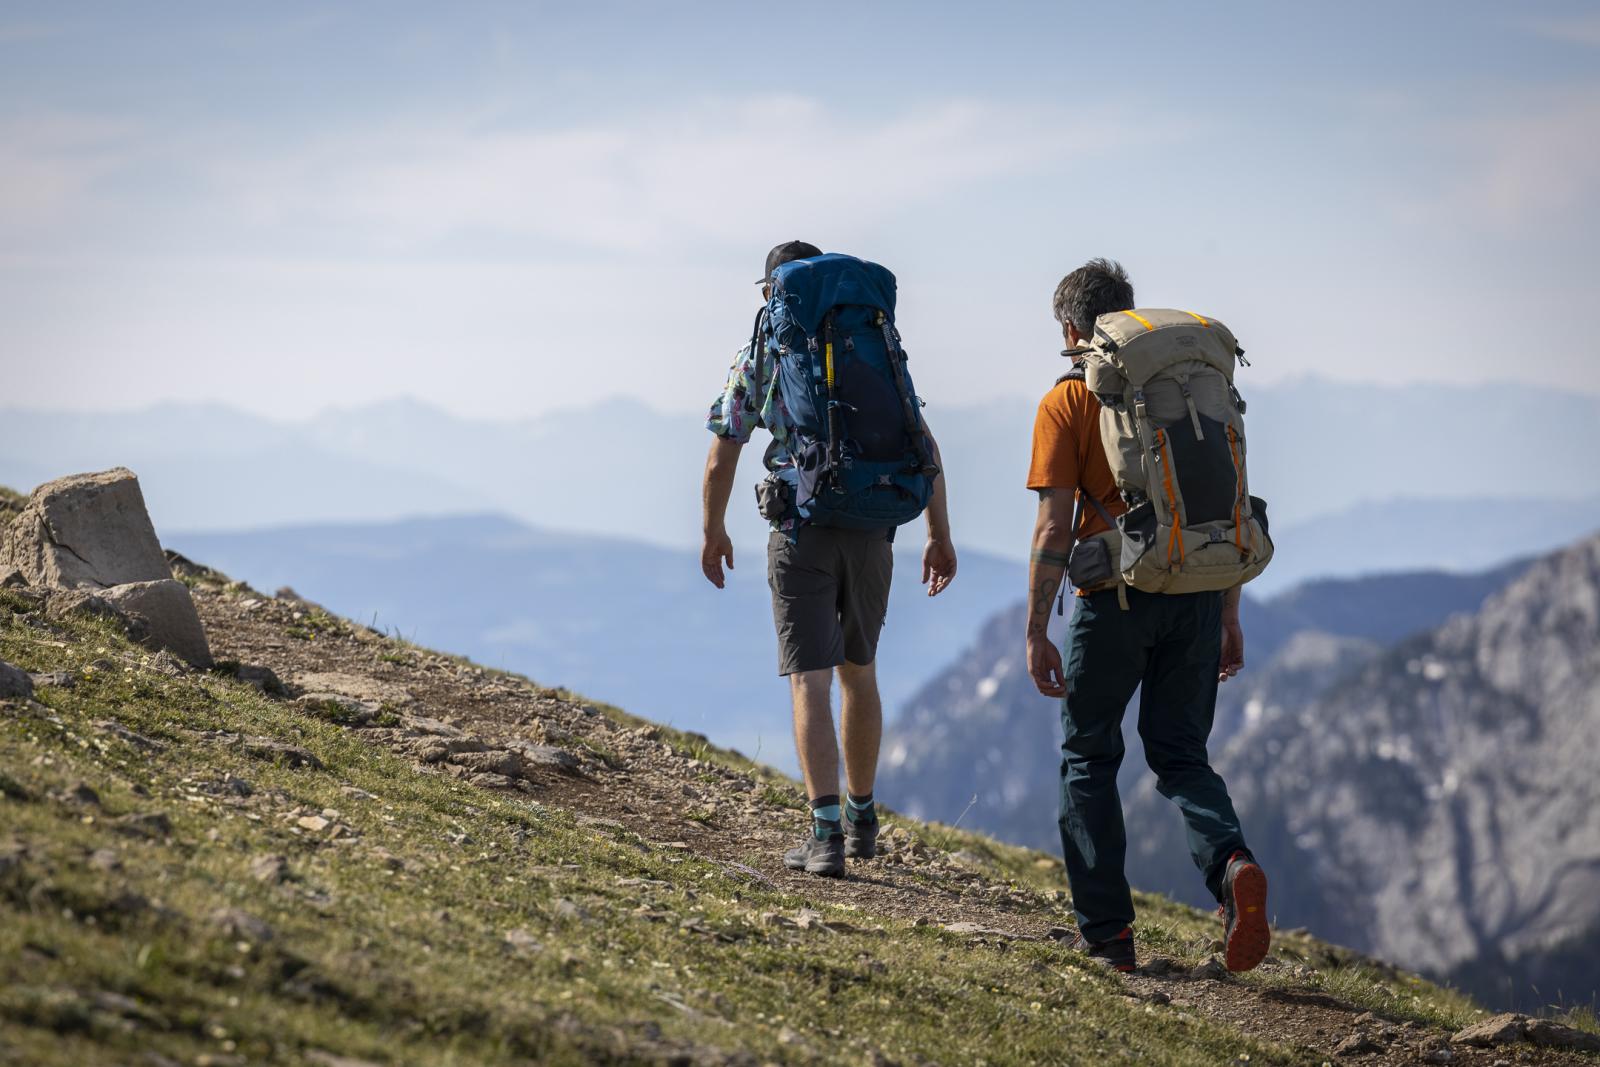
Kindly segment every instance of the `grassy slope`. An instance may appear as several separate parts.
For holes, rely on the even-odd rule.
[[[341,727],[218,675],[169,676],[152,657],[97,621],[44,624],[19,596],[0,590],[0,658],[34,671],[82,671],[75,688],[41,688],[38,705],[0,705],[0,1061],[63,1065],[126,1059],[153,1049],[184,1062],[318,1063],[319,1050],[380,1062],[653,1061],[684,1055],[785,1062],[1097,1062],[1125,1059],[1154,1064],[1292,1063],[1296,1056],[1186,1009],[1129,999],[1120,981],[1047,943],[976,942],[900,918],[830,908],[850,933],[772,925],[765,913],[793,916],[809,901],[765,887],[724,867],[513,794],[493,794],[425,773]],[[1379,970],[1304,937],[1287,937],[1282,952],[1312,965],[1249,979],[1319,989],[1398,1017],[1458,1025],[1476,1014],[1471,1003],[1410,976]],[[1042,907],[1059,898],[1059,866],[976,835],[901,821],[931,845],[983,855],[1000,881],[1038,893]],[[1206,955],[1216,920],[1159,898],[1139,897],[1144,946],[1194,962]],[[294,768],[249,757],[230,733],[271,737],[315,752],[324,769]],[[135,836],[117,820],[146,812],[168,816],[171,835]],[[252,876],[251,862],[268,853],[287,857],[291,880],[278,884]],[[348,836],[302,830],[294,819],[329,808]],[[230,929],[215,912],[234,908],[265,921],[271,932]],[[250,798],[209,795],[207,786],[233,774],[254,787]],[[666,735],[702,757],[749,765],[689,737]],[[100,724],[110,721],[163,745],[152,754]],[[98,793],[98,804],[61,796],[81,781]],[[508,945],[511,930],[523,931],[537,946]]]

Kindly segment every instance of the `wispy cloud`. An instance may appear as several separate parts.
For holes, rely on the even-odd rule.
[[[0,230],[45,230],[61,220],[78,214],[92,202],[95,184],[122,167],[139,154],[137,124],[121,120],[68,114],[44,114],[10,119],[0,119]]]
[[[1452,131],[1457,142],[1466,146],[1473,157],[1471,165],[1461,176],[1445,204],[1495,227],[1515,231],[1539,221],[1565,226],[1576,220],[1591,226],[1600,207],[1600,141],[1594,134],[1600,127],[1600,91],[1585,95],[1533,102],[1516,113],[1501,113],[1461,123]]]
[[[1123,127],[1108,119],[1085,120],[966,100],[946,100],[882,117],[860,118],[796,95],[698,100],[583,125],[547,126],[508,125],[497,112],[464,110],[447,115],[391,115],[370,129],[318,127],[271,141],[229,124],[175,126],[59,113],[0,120],[0,227],[44,234],[59,224],[60,251],[72,247],[75,227],[101,212],[126,221],[134,204],[144,213],[168,203],[187,218],[202,218],[248,246],[251,234],[268,234],[273,245],[334,233],[340,241],[380,254],[422,249],[456,238],[531,239],[568,247],[618,251],[650,250],[686,240],[735,241],[778,226],[848,230],[933,203],[992,177],[1019,177],[1066,162],[1072,143],[1119,144]],[[143,186],[131,192],[115,180],[136,166]],[[1204,133],[1173,129],[1172,136],[1197,137]]]
[[[101,255],[108,226],[121,230],[113,245],[127,255],[146,256],[187,247],[204,256],[375,256],[528,252],[637,254],[698,244],[730,245],[767,240],[772,231],[851,234],[993,194],[993,183],[1049,174],[1065,186],[1098,179],[1072,163],[1077,146],[1093,144],[1099,153],[1205,141],[1214,125],[1188,116],[1075,115],[1063,108],[952,98],[865,116],[798,95],[771,95],[752,98],[699,97],[578,124],[508,121],[505,109],[469,105],[429,115],[396,111],[358,128],[337,120],[264,134],[236,122],[125,121],[67,114],[7,121],[0,112],[0,229],[27,228],[34,252],[66,257],[91,246]]]
[[[578,128],[507,130],[477,116],[406,123],[373,133],[290,146],[272,159],[228,159],[211,169],[216,192],[252,224],[267,226],[361,226],[393,249],[475,231],[530,236],[607,249],[641,249],[685,238],[737,238],[776,216],[799,226],[822,221],[847,227],[943,196],[961,185],[993,175],[1021,173],[1064,155],[1065,138],[1038,136],[1039,126],[991,105],[954,101],[875,122],[849,118],[803,97],[771,97],[741,102],[717,101]]]
[[[1600,89],[1581,91],[1507,93],[1489,105],[1446,118],[1416,110],[1400,125],[1411,133],[1395,141],[1399,153],[1415,153],[1423,176],[1394,187],[1390,198],[1400,218],[1418,223],[1445,227],[1454,232],[1477,231],[1531,240],[1536,234],[1571,233],[1578,229],[1592,229],[1600,219],[1600,141],[1593,132],[1600,129]]]

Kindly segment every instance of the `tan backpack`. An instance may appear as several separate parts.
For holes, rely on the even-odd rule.
[[[1118,519],[1120,580],[1142,591],[1174,594],[1228,589],[1258,576],[1273,556],[1264,500],[1249,495],[1243,418],[1245,404],[1232,383],[1236,363],[1248,365],[1232,333],[1221,323],[1184,310],[1138,309],[1101,315],[1095,322],[1093,342],[1083,358],[1086,385],[1101,400],[1101,437],[1111,470],[1130,509]]]

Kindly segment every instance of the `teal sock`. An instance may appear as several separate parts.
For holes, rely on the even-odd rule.
[[[812,799],[811,804],[813,819],[813,835],[820,840],[842,831],[839,797],[835,794]]]
[[[864,795],[847,794],[846,813],[851,822],[859,823],[864,822],[871,822],[876,820],[875,805],[873,794],[869,792]]]

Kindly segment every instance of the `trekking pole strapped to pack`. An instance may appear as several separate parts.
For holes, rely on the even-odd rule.
[[[831,310],[823,320],[824,369],[827,398],[827,423],[829,467],[831,471],[836,471],[840,465],[842,431],[840,423],[840,404],[837,393],[834,354],[834,317]]]
[[[828,254],[784,263],[774,270],[770,300],[756,324],[757,344],[777,355],[775,386],[791,429],[790,466],[777,473],[793,482],[797,523],[868,529],[892,528],[914,519],[928,504],[937,472],[894,322],[895,279],[885,268],[848,255]]]

